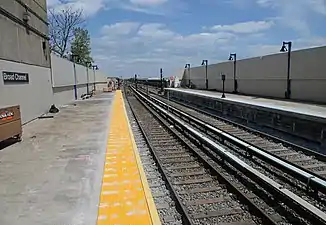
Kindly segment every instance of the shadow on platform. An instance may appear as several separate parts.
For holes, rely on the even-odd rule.
[[[16,138],[10,138],[1,142],[0,143],[0,151],[1,151],[7,147],[8,147],[14,144],[19,143],[19,140]]]

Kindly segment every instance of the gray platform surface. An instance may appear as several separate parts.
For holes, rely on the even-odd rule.
[[[23,141],[0,150],[0,225],[39,225],[96,225],[98,206],[105,156],[109,116],[113,93],[101,95],[85,101],[76,101],[77,106],[71,105],[64,106],[58,114],[52,119],[37,120],[24,126]]]
[[[274,110],[278,110],[295,113],[309,116],[318,117],[326,120],[326,106],[312,104],[287,101],[264,98],[259,97],[247,96],[235,94],[230,94],[226,93],[226,98],[222,99],[225,101],[235,102],[274,109]],[[222,94],[221,92],[210,91],[200,90],[194,90],[179,88],[165,88],[168,90],[178,91],[188,93],[190,93],[202,96],[206,96],[216,98],[221,98]]]

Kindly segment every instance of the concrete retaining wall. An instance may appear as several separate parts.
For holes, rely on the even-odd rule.
[[[0,59],[4,60],[8,60],[46,67],[50,67],[49,45],[46,39],[48,35],[46,0],[40,0],[36,1],[32,0],[22,0],[21,2],[27,5],[29,7],[25,7],[17,1],[11,0],[0,0],[0,8],[4,10],[0,14],[0,38],[1,42],[0,47]],[[29,11],[30,19],[28,23],[30,28],[28,31],[22,19],[23,13]]]
[[[53,54],[51,57],[52,73],[53,81],[52,83],[53,87],[58,87],[70,85],[74,85],[73,65],[70,61],[63,59]]]
[[[0,106],[20,105],[21,109],[23,123],[31,120],[47,111],[52,103],[53,94],[52,89],[50,68],[35,66],[12,62],[8,61],[0,60]],[[29,83],[20,83],[4,84],[3,79],[2,71],[29,73]]]
[[[58,106],[63,105],[75,100],[74,83],[75,83],[74,74],[73,63],[65,59],[52,55],[51,60],[52,69],[45,67],[36,66],[20,63],[10,61],[0,60],[0,107],[19,104],[21,107],[22,117],[23,123],[30,121],[48,111],[48,110],[53,103]],[[86,67],[80,65],[76,65],[77,87],[77,96],[80,100],[81,95],[87,93],[87,80],[88,80],[89,91],[92,91],[94,86],[94,71],[89,68],[89,78],[87,79],[87,72]],[[4,83],[3,78],[3,71],[27,73],[29,74],[29,83]],[[95,81],[97,90],[102,90],[106,85],[106,75],[100,71],[95,71]]]
[[[74,82],[75,84],[74,71],[74,64],[67,60],[59,57],[55,55],[52,55],[51,59],[52,69],[52,74],[54,82],[53,83],[53,91],[54,97],[53,102],[57,105],[62,105],[75,99]],[[87,93],[87,84],[89,92],[93,91],[94,84],[94,71],[85,67],[81,65],[75,64],[76,71],[77,85],[77,96],[79,99],[82,95]],[[95,82],[98,86],[104,81],[106,81],[106,75],[100,71],[95,71]],[[102,88],[97,90],[104,90]]]
[[[238,84],[238,91],[243,94],[271,97],[284,98],[286,89],[287,79],[287,54],[285,53],[271,55],[241,60],[237,60],[237,72],[236,77]],[[326,47],[322,47],[293,51],[291,59],[291,98],[297,100],[321,102],[326,103],[326,75],[325,77],[326,65],[325,61],[326,55]],[[208,65],[208,88],[213,89],[222,90],[221,72],[226,75],[225,90],[230,93],[234,90],[233,67],[233,62],[229,61],[223,63]],[[190,69],[190,78],[192,83],[199,89],[205,89],[205,66],[201,66]],[[184,70],[183,83],[189,84],[189,69]]]

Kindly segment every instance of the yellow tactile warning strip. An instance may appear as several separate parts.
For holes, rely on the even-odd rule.
[[[98,216],[97,225],[142,225],[153,224],[151,225],[161,224],[142,166],[138,152],[129,123],[125,108],[124,102],[121,91],[117,91],[114,98],[107,148],[105,165]]]

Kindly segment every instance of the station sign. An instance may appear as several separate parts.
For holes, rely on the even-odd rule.
[[[4,83],[28,83],[29,81],[29,74],[27,73],[11,72],[3,71],[3,79]]]

